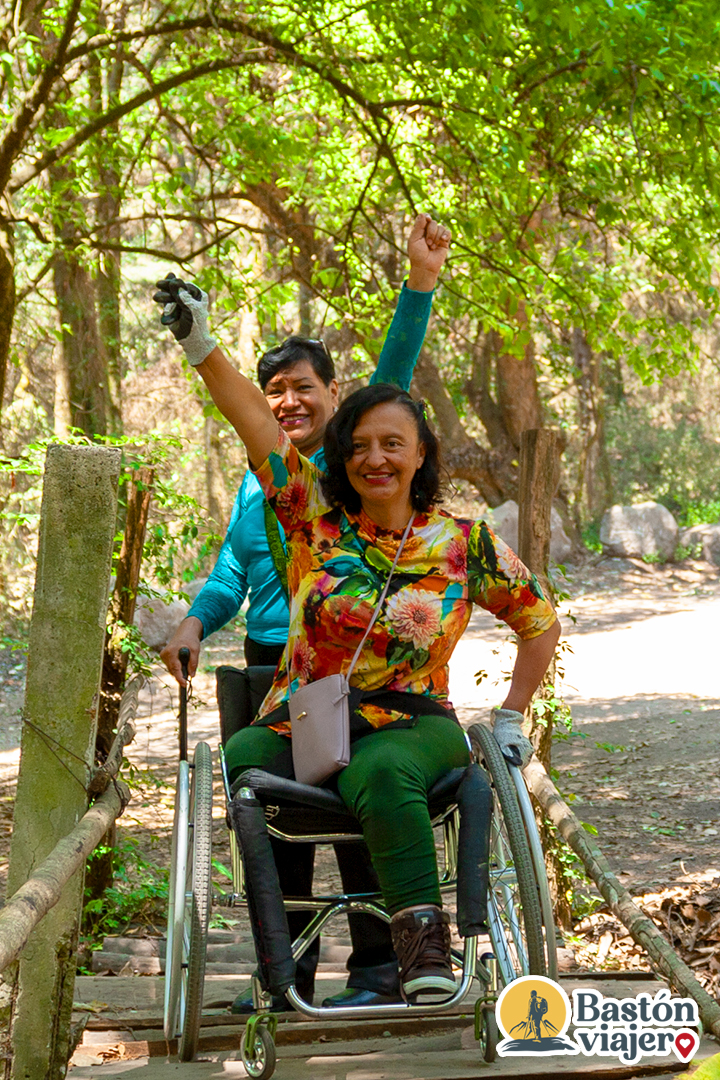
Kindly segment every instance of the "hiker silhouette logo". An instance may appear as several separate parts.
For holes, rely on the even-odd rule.
[[[562,1055],[579,1054],[579,1049],[576,1043],[564,1036],[573,1014],[568,996],[558,984],[543,976],[524,976],[508,984],[500,994],[496,1008],[496,1017],[500,1030],[505,1037],[498,1046],[498,1055],[503,1056],[535,1056],[539,1054]]]

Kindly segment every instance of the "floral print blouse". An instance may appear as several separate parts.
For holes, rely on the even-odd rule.
[[[351,675],[351,684],[365,690],[383,689],[426,695],[448,706],[448,661],[469,620],[473,604],[479,604],[508,625],[522,640],[539,636],[557,619],[536,578],[485,522],[456,518],[435,508],[426,514],[417,514],[392,578],[387,598]],[[299,453],[282,430],[275,447],[256,475],[286,533],[290,603],[289,641],[291,690],[330,674],[345,672],[371,618],[403,533],[380,529],[363,511],[357,514],[329,508],[320,489],[318,468]],[[280,660],[273,684],[258,713],[261,719],[289,698],[285,659]],[[376,729],[399,718],[401,714],[367,702],[359,707],[364,718]],[[282,733],[290,732],[289,720],[270,725]]]

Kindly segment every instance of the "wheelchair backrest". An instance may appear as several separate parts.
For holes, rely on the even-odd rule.
[[[225,746],[231,735],[249,725],[256,715],[271,686],[276,668],[271,666],[259,666],[240,669],[226,665],[216,668],[216,681],[222,745]]]

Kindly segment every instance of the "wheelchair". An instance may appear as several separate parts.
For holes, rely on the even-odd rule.
[[[535,973],[557,979],[556,933],[542,849],[529,796],[521,772],[507,763],[487,727],[476,723],[468,731],[473,763],[444,776],[427,795],[432,823],[443,831],[444,863],[440,878],[441,894],[457,893],[457,922],[464,949],[452,953],[461,977],[454,996],[442,1002],[351,1007],[316,1007],[303,1000],[294,986],[294,966],[331,919],[342,913],[367,912],[389,923],[380,893],[283,898],[270,846],[270,836],[289,842],[364,843],[359,824],[335,791],[301,784],[252,768],[229,784],[222,748],[234,732],[251,723],[271,684],[274,667],[237,668],[222,666],[216,671],[221,730],[220,754],[230,832],[233,887],[223,904],[248,907],[259,967],[251,979],[255,1012],[248,1019],[239,1049],[249,1076],[265,1080],[274,1073],[277,1015],[269,1012],[272,995],[283,993],[303,1019],[374,1019],[451,1013],[461,1004],[478,979],[481,992],[475,1004],[475,1034],[485,1061],[495,1060],[498,1034],[493,1008],[501,989],[518,976]],[[168,1041],[177,1037],[180,1061],[194,1060],[201,1023],[203,985],[211,886],[210,830],[212,769],[209,746],[198,743],[191,765],[187,758],[186,722],[181,687],[180,756],[172,852],[166,961],[164,1031]],[[295,941],[289,941],[287,910],[306,910],[315,914]],[[478,956],[478,935],[490,936],[489,950]],[[489,830],[476,827],[489,816]]]

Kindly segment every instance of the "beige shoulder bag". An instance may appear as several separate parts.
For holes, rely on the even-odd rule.
[[[413,514],[406,527],[386,582],[366,631],[356,650],[346,674],[334,674],[307,684],[291,695],[288,703],[290,719],[292,723],[292,754],[295,777],[298,782],[317,786],[350,762],[349,681],[364,644],[379,614],[388,590],[390,582],[414,519]],[[288,641],[285,660],[290,681],[290,650]]]

